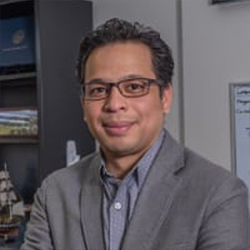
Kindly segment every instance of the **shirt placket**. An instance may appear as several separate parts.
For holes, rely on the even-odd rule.
[[[110,206],[110,212],[109,210],[110,220],[110,233],[109,237],[110,246],[110,250],[119,250],[122,239],[124,234],[126,223],[126,187],[127,186],[123,185],[118,189],[118,191],[113,201]]]

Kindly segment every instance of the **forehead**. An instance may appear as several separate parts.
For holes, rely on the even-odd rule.
[[[88,57],[85,68],[85,80],[90,80],[93,78],[106,78],[110,80],[118,79],[127,75],[135,75],[147,77],[155,77],[154,71],[152,65],[152,57],[150,48],[146,45],[140,42],[132,41],[128,42],[118,42],[110,44],[94,49],[92,53]]]

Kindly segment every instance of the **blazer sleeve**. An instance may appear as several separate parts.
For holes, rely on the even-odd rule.
[[[38,190],[35,196],[31,214],[31,218],[27,226],[27,231],[26,229],[25,235],[24,242],[20,249],[21,250],[50,250],[54,249],[50,235],[50,229],[46,212],[46,190],[48,185],[46,180],[42,185]]]
[[[204,220],[204,222],[200,230],[200,235],[197,250],[250,250],[250,224],[248,204],[248,194],[247,189],[241,180],[232,177],[224,181],[215,192],[211,195]]]

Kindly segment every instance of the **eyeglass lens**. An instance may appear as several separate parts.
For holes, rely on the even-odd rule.
[[[149,93],[149,87],[153,80],[153,79],[142,78],[139,78],[135,79],[130,79],[121,81],[117,83],[92,82],[90,83],[84,84],[83,90],[84,94],[84,99],[93,100],[98,100],[107,98],[112,90],[113,87],[117,87],[119,91],[123,96],[128,97],[137,97],[145,95]]]

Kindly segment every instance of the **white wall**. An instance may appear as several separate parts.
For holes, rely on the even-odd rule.
[[[183,80],[184,98],[185,144],[206,157],[230,170],[231,168],[230,114],[229,89],[229,83],[242,82],[250,81],[250,2],[238,4],[209,6],[207,0],[182,0],[182,7],[183,53]]]
[[[167,119],[167,126],[172,134],[180,141],[184,140],[184,144],[204,156],[230,170],[232,165],[231,158],[229,91],[229,83],[250,81],[250,1],[245,3],[226,5],[209,5],[207,0],[92,0],[93,6],[95,27],[104,21],[112,17],[119,17],[134,21],[139,21],[158,29],[172,48],[176,66],[174,81],[175,97],[171,114]],[[177,7],[181,2],[182,8]]]
[[[93,4],[94,24],[95,27],[103,22],[108,19],[113,17],[117,17],[122,18],[133,21],[139,21],[160,31],[163,37],[171,47],[173,51],[173,55],[177,64],[178,51],[177,34],[178,28],[177,30],[176,0],[92,0]],[[171,114],[167,118],[167,123],[166,125],[174,137],[179,140],[180,134],[179,123],[178,82],[178,66],[176,66],[175,76],[173,80],[174,87],[175,91],[175,95],[174,102],[172,108]]]

